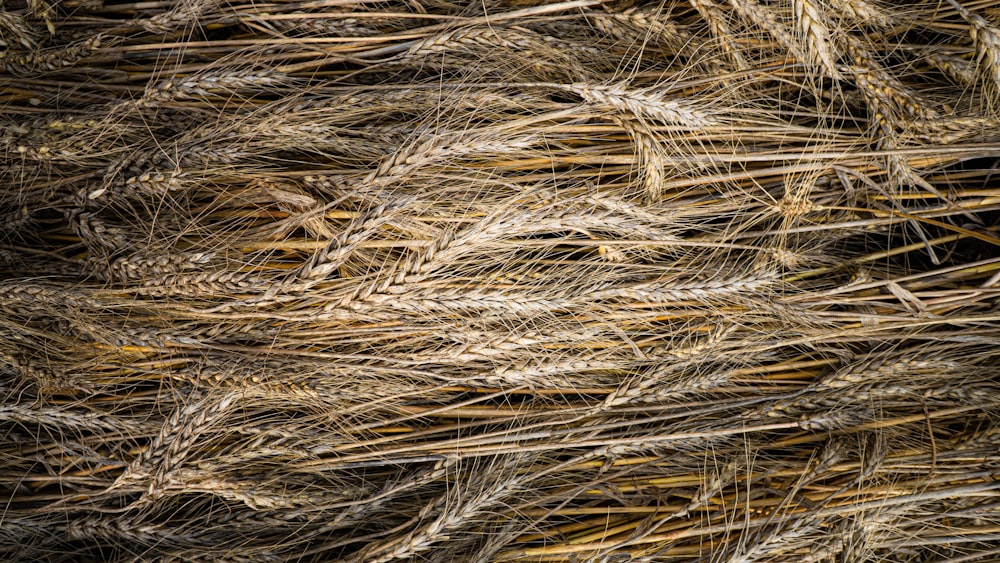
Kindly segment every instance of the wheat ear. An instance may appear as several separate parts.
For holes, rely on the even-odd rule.
[[[734,35],[717,4],[712,0],[689,0],[691,5],[707,23],[712,34],[723,50],[738,70],[749,70],[750,65],[733,40]]]
[[[89,39],[68,46],[24,53],[9,51],[0,51],[0,66],[6,72],[16,75],[27,75],[49,71],[54,71],[70,67],[80,60],[91,55],[102,46],[103,36],[99,34]]]
[[[792,0],[793,11],[798,25],[798,31],[808,47],[809,58],[815,67],[821,68],[827,76],[837,79],[842,77],[836,66],[836,56],[831,47],[830,34],[825,24],[826,18],[821,6],[811,0]]]
[[[994,94],[1000,93],[1000,28],[993,25],[984,18],[966,8],[956,0],[946,0],[950,5],[954,7],[970,26],[970,35],[975,44],[980,64],[986,74],[992,81],[993,86],[992,90]]]
[[[875,2],[870,0],[829,0],[831,7],[840,14],[854,21],[855,25],[859,26],[872,25],[880,27],[890,27],[897,19],[884,8]]]
[[[617,117],[613,120],[628,133],[632,140],[641,164],[640,178],[645,200],[650,203],[660,201],[664,179],[664,167],[661,144],[651,129],[640,121]]]
[[[714,125],[719,122],[709,113],[696,107],[692,102],[666,99],[653,92],[646,92],[627,89],[624,85],[594,85],[583,83],[569,85],[569,89],[583,97],[589,103],[612,108],[631,116],[642,119],[652,119],[663,123],[684,126],[696,129]]]

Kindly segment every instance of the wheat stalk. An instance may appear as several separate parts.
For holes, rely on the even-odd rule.
[[[998,347],[998,137],[990,47],[998,1],[762,0],[647,3],[601,1],[256,3],[177,0],[131,3],[33,0],[0,8],[0,360],[1,560],[298,561],[770,561],[991,559],[995,555]]]

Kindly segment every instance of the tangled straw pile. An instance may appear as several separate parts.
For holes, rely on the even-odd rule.
[[[0,492],[0,559],[7,561],[433,561],[974,562],[1000,559],[1000,1],[993,0],[891,2],[874,0],[457,1],[436,0],[259,2],[190,0],[119,3],[96,0],[6,0],[0,19],[3,112],[0,273]]]

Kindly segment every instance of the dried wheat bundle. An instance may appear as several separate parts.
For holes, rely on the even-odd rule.
[[[1000,560],[1000,5],[996,0],[890,1],[878,0],[475,0],[164,1],[6,0],[0,6],[0,501],[0,559],[7,561],[417,561],[980,562]]]

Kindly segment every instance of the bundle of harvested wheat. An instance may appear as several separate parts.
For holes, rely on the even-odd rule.
[[[435,0],[272,2],[181,0],[123,3],[88,0],[7,0],[1,11],[0,343],[0,559],[12,561],[839,561],[974,562],[1000,559],[1000,253],[1000,2],[993,0],[886,2],[874,0],[455,1]]]

